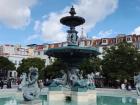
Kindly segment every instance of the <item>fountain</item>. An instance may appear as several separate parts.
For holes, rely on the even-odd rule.
[[[88,98],[87,96],[93,95],[94,98],[96,98],[95,87],[95,85],[90,86],[90,85],[87,81],[89,80],[84,79],[79,77],[80,73],[80,71],[78,68],[80,64],[81,63],[82,63],[85,58],[95,57],[100,54],[99,53],[97,49],[93,47],[79,47],[78,42],[78,37],[77,33],[78,33],[75,29],[75,27],[81,25],[85,23],[85,19],[84,18],[79,16],[75,16],[76,14],[74,7],[72,6],[69,13],[70,13],[70,16],[67,16],[60,19],[60,21],[62,24],[67,26],[71,28],[66,32],[68,33],[67,37],[67,41],[68,45],[64,47],[47,49],[48,50],[44,53],[50,57],[54,57],[60,59],[60,60],[68,65],[68,70],[65,71],[65,73],[66,77],[64,81],[66,81],[65,84],[63,84],[56,82],[56,80],[52,82],[52,83],[49,87],[49,92],[54,91],[56,92],[54,93],[50,93],[49,95],[51,100],[55,96],[57,96],[57,91],[58,93],[58,98],[55,99],[60,99],[60,97],[63,101],[64,97],[70,96],[73,99],[71,100],[82,101],[88,100]],[[69,90],[69,96],[68,93],[65,94],[64,88],[66,88],[66,86]],[[91,90],[94,92],[89,92],[89,90]],[[60,96],[61,93],[61,98]],[[79,93],[81,94],[78,94]],[[91,94],[92,93],[94,94]]]
[[[48,49],[45,53],[47,55],[51,57],[54,57],[60,60],[68,65],[68,70],[64,71],[65,70],[60,70],[63,75],[62,78],[58,78],[54,79],[52,83],[50,84],[48,88],[45,88],[42,93],[38,91],[38,87],[37,83],[38,75],[37,69],[32,67],[30,68],[28,76],[24,72],[21,76],[22,81],[20,85],[19,86],[18,90],[23,90],[21,91],[17,91],[17,89],[6,89],[4,90],[0,89],[0,105],[140,105],[140,98],[133,92],[128,92],[117,89],[104,89],[100,90],[96,89],[95,91],[95,84],[92,82],[94,78],[93,77],[93,73],[87,75],[88,79],[84,79],[82,75],[84,71],[81,71],[78,69],[81,62],[86,58],[94,57],[98,55],[99,53],[97,49],[93,47],[79,47],[78,42],[78,38],[77,33],[78,33],[75,29],[76,26],[82,25],[85,21],[85,19],[81,17],[77,16],[75,16],[76,13],[74,8],[72,7],[70,11],[70,16],[63,17],[60,21],[63,24],[71,28],[67,31],[68,33],[67,39],[68,45],[64,47]],[[135,81],[137,85],[137,89],[139,93],[140,88],[139,90],[140,84],[139,86],[140,75],[139,75],[135,77]]]

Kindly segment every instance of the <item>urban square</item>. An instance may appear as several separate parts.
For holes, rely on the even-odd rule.
[[[23,0],[0,0],[0,75],[0,105],[140,105],[140,23],[139,19],[140,15],[140,0],[80,0],[62,0],[59,2],[56,0],[29,0],[31,1]]]

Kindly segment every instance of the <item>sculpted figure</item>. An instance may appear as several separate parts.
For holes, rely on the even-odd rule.
[[[61,86],[65,86],[67,81],[67,74],[63,71],[65,70],[61,70],[62,76],[63,74],[62,78],[57,78],[52,80],[54,81],[49,85],[54,87]]]
[[[135,84],[136,90],[138,95],[140,96],[140,73],[136,76],[134,76],[134,82],[136,85]]]
[[[78,37],[76,33],[71,33],[71,38],[70,36],[71,43],[76,44]]]
[[[21,82],[18,87],[18,90],[21,91],[23,90],[21,89],[25,86],[27,77],[26,73],[22,73],[22,75],[20,77]]]
[[[30,69],[29,67],[29,73],[27,78],[26,73],[23,73],[21,77],[23,77],[22,81],[19,87],[20,88],[22,89],[23,93],[23,97],[25,101],[30,101],[36,99],[34,98],[38,98],[39,94],[39,90],[37,81],[38,79],[38,69],[36,68],[31,67]]]
[[[83,88],[87,87],[87,83],[83,78],[82,74],[79,73],[80,70],[79,69],[75,69],[74,68],[73,73],[71,76],[72,86],[74,87],[78,87]],[[82,73],[82,72],[81,71],[81,73]]]
[[[93,72],[87,75],[88,80],[87,78],[88,84],[88,88],[90,89],[94,89],[95,87],[94,80],[94,76],[95,76]]]

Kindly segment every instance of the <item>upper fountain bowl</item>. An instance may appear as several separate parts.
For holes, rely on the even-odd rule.
[[[62,18],[61,18],[60,22],[65,25],[71,27],[75,27],[81,25],[85,23],[85,19],[81,17],[77,16],[67,16]]]
[[[71,27],[75,27],[81,25],[85,23],[85,19],[79,16],[74,16],[76,13],[74,7],[73,9],[73,5],[72,7],[69,13],[70,13],[71,16],[67,16],[60,19],[60,22],[64,25]]]

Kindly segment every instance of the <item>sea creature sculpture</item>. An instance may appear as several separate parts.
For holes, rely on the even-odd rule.
[[[81,75],[79,71],[81,70],[77,69],[73,69],[72,71],[74,72],[72,73],[70,78],[72,82],[72,87],[85,88],[87,88],[88,85],[86,80],[84,79],[83,78],[82,73]]]
[[[22,79],[21,83],[19,88],[22,89],[23,93],[23,97],[25,101],[31,101],[35,99],[36,98],[38,98],[39,94],[39,89],[37,81],[38,79],[38,69],[33,67],[29,68],[29,73],[27,78],[26,73],[23,73],[21,77]]]
[[[93,72],[87,75],[87,79],[88,89],[95,89],[95,85],[94,76],[95,76]]]
[[[57,78],[53,79],[52,83],[48,86],[54,87],[61,86],[65,86],[66,84],[67,78],[67,74],[63,71],[65,70],[61,70],[62,76],[61,78]]]
[[[18,89],[20,91],[22,91],[22,89],[25,85],[27,77],[26,73],[22,73],[20,77],[21,83],[19,84]]]

